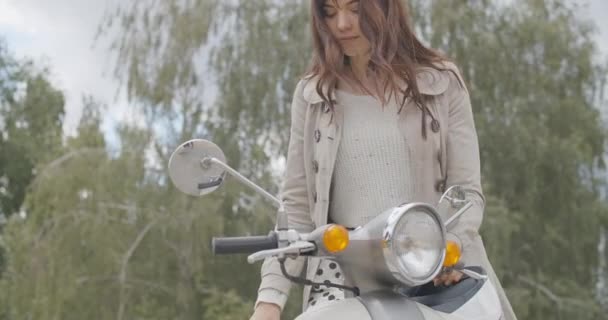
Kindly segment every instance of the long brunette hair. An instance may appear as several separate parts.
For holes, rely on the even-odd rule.
[[[371,46],[371,55],[368,68],[376,78],[381,80],[380,87],[375,88],[377,97],[385,105],[387,95],[401,98],[400,113],[408,98],[411,98],[422,111],[422,134],[426,139],[426,116],[429,111],[426,105],[426,97],[420,93],[416,78],[416,69],[423,66],[442,71],[446,71],[436,64],[448,59],[436,51],[423,45],[413,32],[407,7],[401,0],[360,0],[358,13],[361,32],[367,39]],[[327,0],[311,0],[312,24],[311,22],[314,49],[312,63],[306,75],[319,78],[316,89],[318,93],[334,112],[334,102],[330,98],[337,85],[339,80],[352,83],[352,79],[348,79],[345,75],[350,62],[348,57],[344,54],[338,41],[332,34],[325,20],[326,13],[323,7]],[[363,91],[370,93],[360,82],[358,84]],[[324,87],[328,88],[329,92],[322,92]]]

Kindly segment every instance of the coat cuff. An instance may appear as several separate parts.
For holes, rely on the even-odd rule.
[[[268,302],[277,304],[282,311],[286,302],[291,286],[291,282],[287,279],[284,276],[272,273],[267,274],[262,276],[261,283],[258,290],[258,298],[255,304],[256,308],[259,302]]]
[[[282,312],[288,298],[288,295],[278,290],[270,288],[264,289],[259,289],[258,294],[257,300],[255,304],[255,309],[261,303],[270,303],[278,305]]]

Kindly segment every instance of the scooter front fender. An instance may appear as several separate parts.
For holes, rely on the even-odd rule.
[[[307,320],[330,319],[368,320],[373,320],[366,308],[357,298],[349,298],[342,300],[333,302],[320,306],[308,309],[308,310],[296,318],[295,320]]]
[[[340,319],[359,320],[390,320],[394,319],[405,320],[460,320],[462,319],[438,312],[401,296],[378,292],[376,293],[366,294],[356,298],[349,298],[309,309],[294,320]]]
[[[329,319],[368,320],[376,320],[381,319],[386,320],[395,319],[420,320],[443,319],[436,317],[431,313],[431,317],[425,317],[425,315],[416,303],[403,297],[399,297],[395,295],[379,293],[374,293],[355,298],[350,298],[326,304],[322,306],[313,307],[295,319],[298,320]]]

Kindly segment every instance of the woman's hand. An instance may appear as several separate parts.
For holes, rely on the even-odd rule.
[[[250,319],[251,320],[280,320],[280,313],[281,311],[279,306],[275,304],[271,303],[266,303],[263,302],[259,303]]]
[[[463,274],[463,273],[457,270],[451,270],[440,273],[433,281],[434,285],[437,286],[441,284],[447,286],[458,283],[462,278]]]

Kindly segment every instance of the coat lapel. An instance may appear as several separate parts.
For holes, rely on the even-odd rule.
[[[317,86],[319,81],[319,77],[310,76],[303,79],[307,81],[303,89],[303,96],[311,108],[315,114],[311,118],[317,122],[311,128],[322,130],[322,137],[323,141],[313,146],[315,156],[320,159],[324,159],[320,166],[326,169],[320,174],[324,175],[315,180],[318,182],[315,187],[320,203],[317,207],[317,211],[313,213],[313,220],[317,226],[326,224],[328,220],[329,200],[331,186],[331,182],[338,150],[341,139],[343,124],[343,111],[341,106],[335,108],[333,115],[333,121],[327,126],[331,113],[325,114],[322,109],[323,99],[317,91]],[[424,95],[434,96],[439,95],[445,92],[449,85],[449,77],[437,70],[427,67],[421,67],[417,72],[417,81],[420,92]],[[329,90],[327,86],[323,86],[322,91],[327,94]],[[335,99],[335,91],[330,98]],[[404,110],[402,117],[408,112]]]

